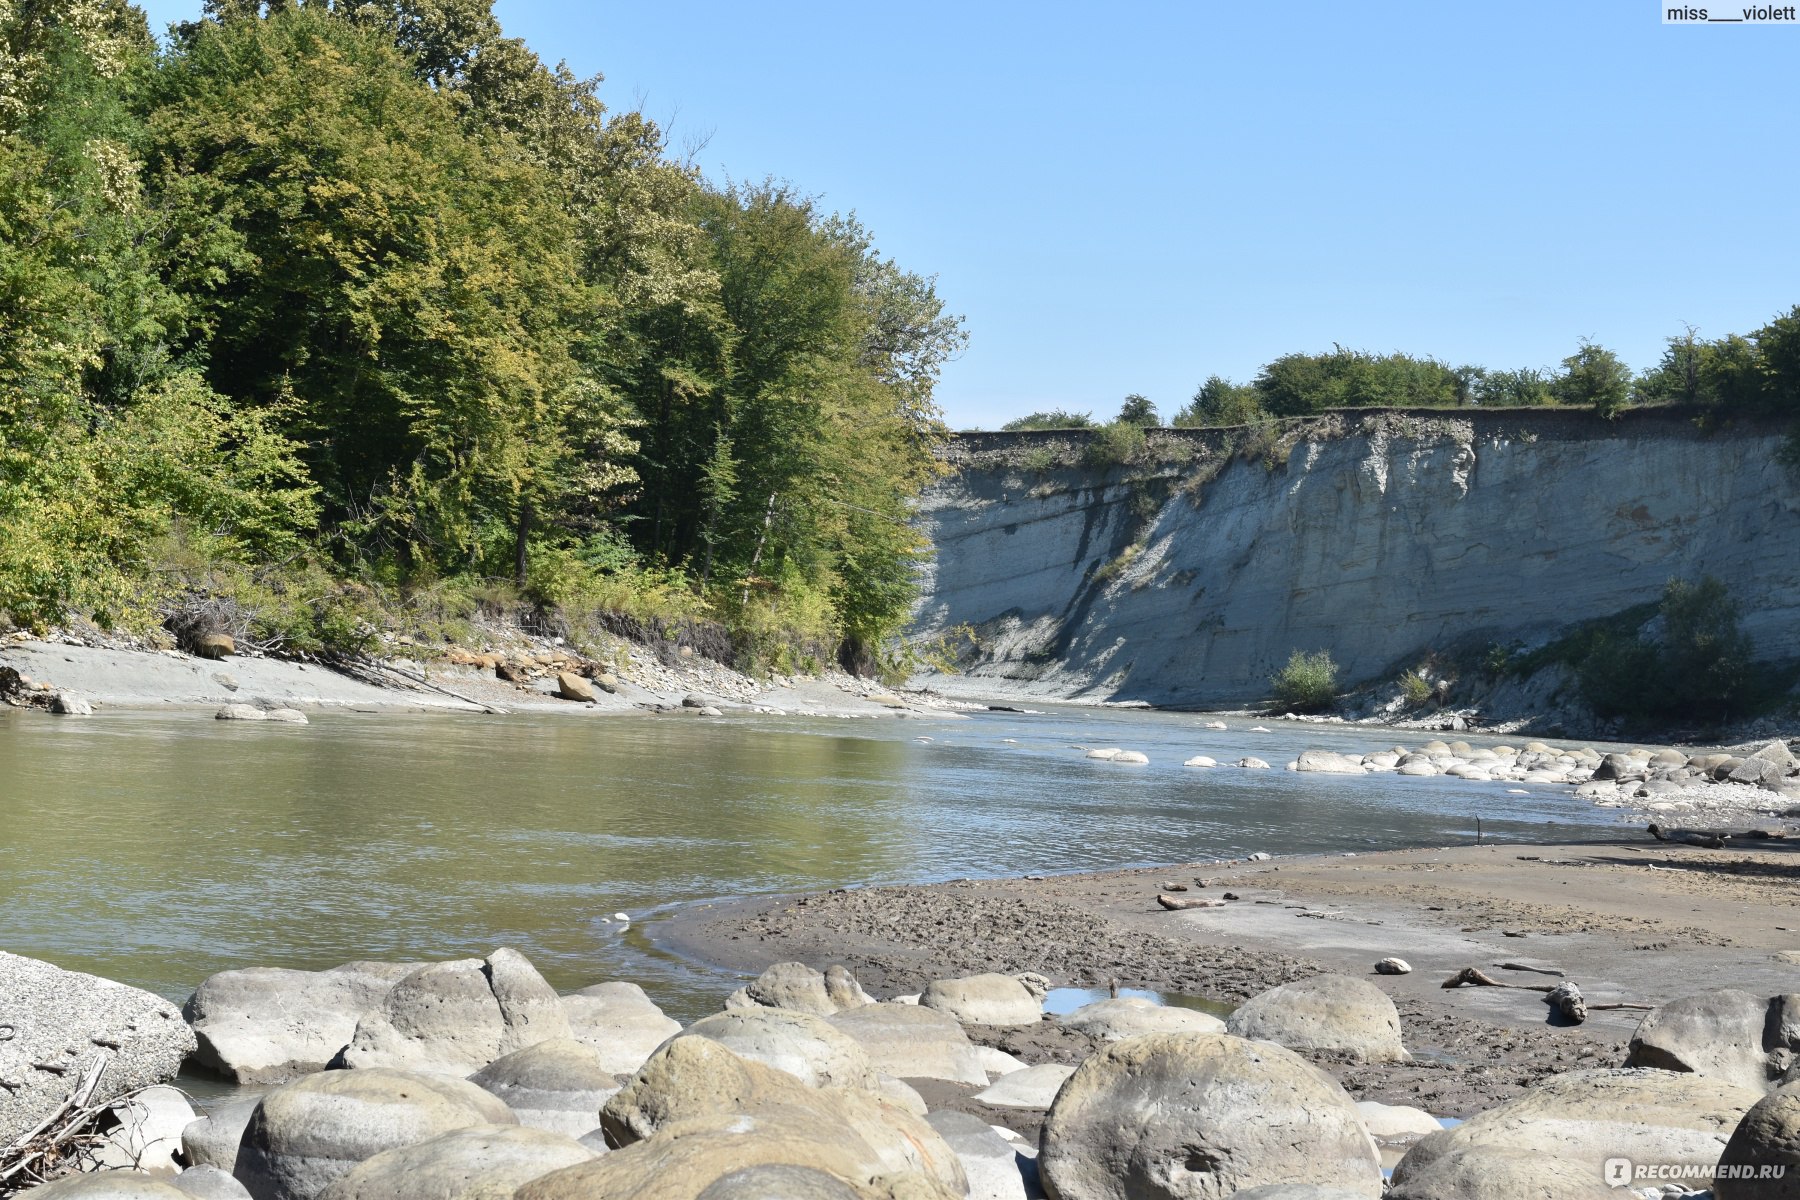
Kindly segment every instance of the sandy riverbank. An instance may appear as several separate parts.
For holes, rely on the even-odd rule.
[[[1577,982],[1591,1003],[1658,1004],[1693,992],[1734,986],[1761,995],[1793,991],[1800,972],[1800,844],[1723,852],[1662,845],[1647,839],[1596,845],[1490,845],[1261,862],[1211,863],[1077,875],[860,889],[779,900],[699,907],[673,919],[663,936],[678,951],[750,974],[779,959],[845,965],[881,997],[913,992],[930,979],[986,971],[1039,971],[1061,986],[1121,985],[1235,1002],[1283,982],[1329,970],[1370,979],[1395,999],[1415,1062],[1380,1066],[1321,1061],[1355,1096],[1459,1117],[1507,1098],[1538,1079],[1580,1067],[1619,1065],[1640,1010],[1596,1010],[1581,1027],[1557,1027],[1538,992],[1495,988],[1442,989],[1441,982],[1470,965],[1512,983]],[[992,1042],[1030,1059],[1078,1060],[1090,1047],[1046,1023],[1042,1031],[996,1033]],[[1165,884],[1181,882],[1192,896],[1237,896],[1223,908],[1169,912],[1155,902]],[[1376,976],[1373,963],[1391,954],[1415,968],[1405,976]]]

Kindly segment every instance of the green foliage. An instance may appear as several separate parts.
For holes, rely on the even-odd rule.
[[[1142,426],[1122,421],[1116,421],[1095,429],[1092,437],[1083,451],[1083,461],[1091,467],[1105,469],[1134,462],[1142,453],[1146,443],[1146,436]]]
[[[1711,576],[1694,583],[1679,579],[1669,581],[1656,612],[1659,628],[1649,637],[1641,629],[1629,636],[1610,629],[1595,637],[1577,670],[1585,696],[1598,714],[1631,718],[1716,722],[1753,713],[1785,688],[1788,678],[1754,663],[1754,645],[1738,627],[1738,609],[1725,584]]]
[[[1397,353],[1381,356],[1337,346],[1330,354],[1288,354],[1266,365],[1254,383],[1264,410],[1279,416],[1307,415],[1332,408],[1442,406],[1459,404],[1462,385],[1457,373],[1442,362]]]
[[[1420,707],[1432,698],[1432,687],[1422,671],[1409,671],[1402,675],[1399,681],[1403,701],[1410,707]]]
[[[1160,418],[1154,404],[1142,394],[1132,393],[1126,397],[1114,422],[1134,425],[1144,428],[1153,428],[1159,426]]]
[[[1096,426],[1091,412],[1069,412],[1059,409],[1036,412],[1006,423],[1001,427],[1003,431],[1018,431],[1068,429],[1088,429]]]
[[[1254,386],[1236,384],[1216,374],[1211,376],[1202,384],[1188,404],[1176,413],[1171,423],[1176,427],[1202,427],[1239,426],[1251,424],[1266,416],[1258,391]]]
[[[879,254],[863,226],[777,184],[714,189],[665,154],[661,131],[639,113],[608,113],[597,88],[504,36],[487,0],[213,1],[159,53],[139,12],[116,0],[0,2],[0,581],[0,608],[17,620],[48,623],[72,609],[115,621],[169,609],[171,587],[272,614],[271,646],[361,645],[379,620],[411,620],[413,595],[461,611],[476,593],[505,587],[506,602],[666,628],[718,619],[740,622],[744,642],[792,645],[794,660],[872,657],[905,617],[922,546],[907,506],[936,468],[935,380],[967,340],[933,284]],[[267,563],[300,562],[336,578],[382,581],[369,613],[330,598],[370,584],[293,583]],[[157,567],[171,539],[205,571]]]
[[[1299,713],[1319,712],[1329,709],[1336,702],[1338,668],[1328,651],[1324,650],[1308,653],[1295,650],[1285,666],[1271,678],[1274,709]]]
[[[1588,407],[1602,417],[1615,418],[1631,399],[1632,373],[1612,351],[1584,339],[1575,353],[1562,360],[1563,371],[1552,386],[1557,399],[1565,405]]]

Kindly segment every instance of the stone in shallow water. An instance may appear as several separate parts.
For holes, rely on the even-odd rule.
[[[350,1042],[362,1017],[376,1012],[392,986],[421,965],[416,963],[353,962],[321,972],[258,967],[220,972],[202,982],[182,1010],[197,1037],[194,1065],[241,1084],[282,1083],[321,1069]]]

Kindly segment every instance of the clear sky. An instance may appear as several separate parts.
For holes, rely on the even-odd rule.
[[[1169,414],[1212,372],[1246,380],[1268,359],[1291,350],[1399,350],[1494,366],[1551,366],[1589,336],[1643,368],[1685,322],[1709,336],[1751,329],[1800,302],[1800,165],[1795,132],[1800,26],[1663,26],[1655,0],[1157,3],[745,3],[498,0],[500,20],[547,59],[606,76],[609,104],[641,107],[671,128],[673,144],[706,138],[698,160],[714,178],[778,176],[863,219],[886,254],[938,281],[951,310],[965,314],[973,343],[945,372],[939,396],[954,427],[990,427],[1042,406],[1113,412],[1126,392],[1144,392]],[[199,0],[150,0],[153,24],[195,16]]]

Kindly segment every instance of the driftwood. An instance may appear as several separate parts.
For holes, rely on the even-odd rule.
[[[1474,967],[1467,967],[1439,985],[1446,990],[1466,985],[1504,988],[1514,990],[1526,990],[1542,993],[1546,1002],[1556,1007],[1560,1015],[1574,1023],[1585,1021],[1588,1011],[1615,1010],[1652,1011],[1656,1006],[1623,1002],[1599,1004],[1587,1004],[1574,982],[1566,981],[1557,985],[1512,983],[1496,979]]]
[[[1714,849],[1723,848],[1728,841],[1786,841],[1789,835],[1784,830],[1750,829],[1739,831],[1672,828],[1667,828],[1652,822],[1646,830],[1659,841],[1694,845]]]
[[[491,715],[510,715],[509,710],[459,693],[429,681],[421,676],[416,676],[380,662],[368,661],[356,664],[356,668],[366,673],[385,672],[416,686],[423,687],[476,707]]]
[[[1157,896],[1157,901],[1164,909],[1173,910],[1215,908],[1227,907],[1227,901],[1207,898],[1181,898],[1164,893]]]
[[[67,1164],[91,1154],[98,1135],[90,1128],[118,1099],[96,1104],[91,1100],[112,1057],[109,1053],[101,1053],[65,1100],[39,1124],[0,1151],[0,1198],[15,1195],[67,1170]]]

